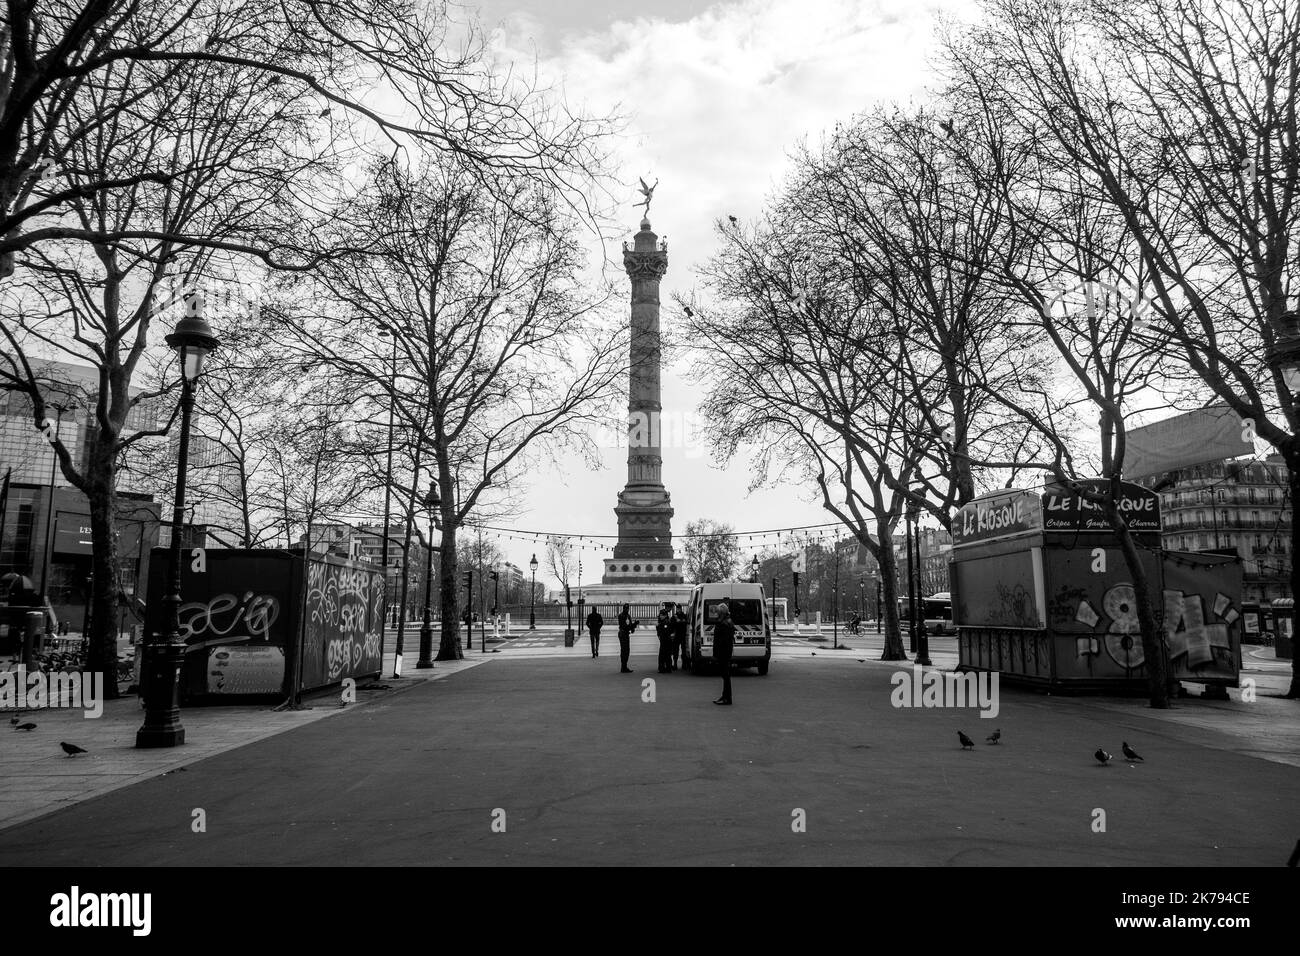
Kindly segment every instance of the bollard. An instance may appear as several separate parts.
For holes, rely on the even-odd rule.
[[[822,613],[820,610],[816,612],[816,620],[815,627],[817,636],[821,636],[822,632]]]
[[[511,615],[508,611],[505,616],[505,636],[509,638],[511,634]]]

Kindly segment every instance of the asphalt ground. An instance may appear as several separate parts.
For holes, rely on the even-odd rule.
[[[300,726],[7,829],[0,844],[0,864],[11,866],[701,864],[1176,866],[1276,865],[1285,860],[1300,833],[1300,768],[1240,752],[1222,735],[1138,707],[1118,707],[1001,687],[999,716],[985,720],[974,710],[892,707],[894,666],[841,654],[781,656],[765,678],[743,671],[733,678],[735,706],[717,707],[718,678],[655,674],[653,656],[634,654],[631,676],[615,672],[617,640],[597,658],[500,658],[332,717]],[[1118,758],[1122,739],[1147,758],[1130,766]],[[1107,767],[1092,758],[1099,746],[1117,755]],[[958,729],[977,740],[974,751],[959,748]],[[995,727],[1003,732],[999,746],[983,742]],[[654,680],[654,703],[646,702],[646,679]],[[192,827],[200,809],[207,830]]]

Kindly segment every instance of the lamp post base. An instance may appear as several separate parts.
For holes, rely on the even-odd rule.
[[[432,659],[432,633],[430,625],[426,622],[420,629],[420,645],[419,656],[415,669],[430,669],[434,667],[434,663]]]
[[[186,644],[169,642],[146,644],[141,661],[141,694],[145,704],[145,724],[137,731],[136,748],[162,748],[182,745],[185,741],[185,730],[181,722],[179,700],[180,674],[184,661]]]

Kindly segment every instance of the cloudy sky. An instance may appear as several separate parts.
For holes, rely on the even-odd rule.
[[[629,238],[638,226],[636,177],[661,181],[650,212],[654,228],[669,243],[669,270],[660,289],[666,328],[677,320],[671,297],[696,287],[698,266],[715,250],[714,222],[727,216],[754,217],[785,174],[790,148],[804,138],[815,143],[833,124],[877,103],[923,98],[933,75],[928,61],[938,17],[972,17],[973,0],[680,0],[579,2],[575,0],[486,0],[474,5],[498,58],[531,69],[535,59],[542,80],[594,114],[619,110],[630,122],[616,150],[620,176],[627,184],[626,222]],[[824,523],[832,519],[805,488],[781,487],[746,493],[751,471],[744,459],[722,469],[710,461],[702,440],[664,450],[664,479],[675,509],[674,533],[699,516],[727,521],[739,531]],[[625,482],[625,449],[608,447],[602,471],[571,468],[535,476],[517,527],[532,530],[614,535],[614,498]],[[688,357],[663,372],[664,415],[674,421],[689,422],[701,396],[684,378]],[[533,550],[532,541],[500,541],[510,559],[525,566]],[[590,541],[583,554],[584,583],[598,576],[601,554]]]

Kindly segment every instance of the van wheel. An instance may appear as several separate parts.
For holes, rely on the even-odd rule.
[[[764,660],[757,665],[757,671],[760,676],[765,676],[768,674],[769,662],[770,661]]]

